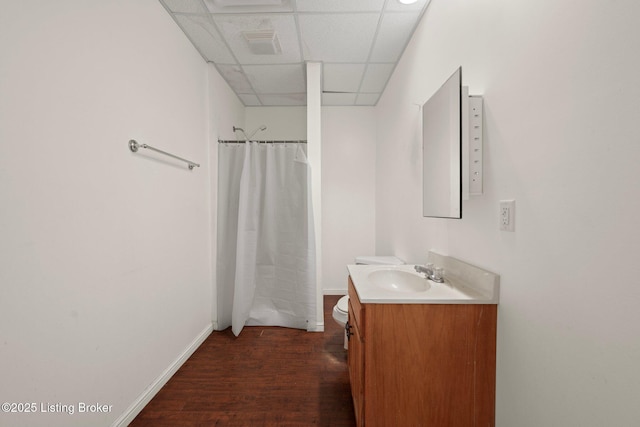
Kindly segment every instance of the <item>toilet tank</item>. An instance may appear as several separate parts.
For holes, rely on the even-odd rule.
[[[370,265],[401,265],[406,263],[404,261],[394,256],[359,256],[355,258],[355,264]]]

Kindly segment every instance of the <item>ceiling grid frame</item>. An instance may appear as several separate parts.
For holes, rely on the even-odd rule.
[[[306,88],[306,62],[322,62],[322,105],[340,105],[371,106],[376,105],[406,47],[432,0],[419,0],[413,5],[402,5],[396,0],[358,0],[346,2],[339,0],[280,0],[276,6],[228,6],[219,0],[159,0],[206,62],[212,63],[245,106],[261,106],[306,105],[306,93],[300,93],[301,81]],[[269,29],[279,33],[272,19],[276,16],[291,16],[293,20],[293,30],[298,40],[290,40],[292,33],[283,43],[299,52],[287,50],[287,54],[300,57],[299,63],[281,59],[271,62],[263,55],[252,58],[238,39],[238,34],[248,30]],[[340,38],[341,34],[354,35],[348,23],[366,22],[351,19],[352,17],[376,14],[375,30],[367,38],[358,40],[357,36]],[[313,38],[312,48],[304,43],[306,30],[304,24],[315,23],[314,16],[322,20],[321,28],[315,33],[327,36]],[[386,29],[387,35],[380,35],[385,17],[402,13],[406,17],[391,21],[403,26],[396,31]],[[224,53],[215,60],[210,57],[218,45],[230,53],[225,57],[234,63],[218,59],[225,58]],[[354,73],[362,66],[357,89],[353,91]],[[258,22],[258,27],[238,29],[238,23],[245,23]],[[213,45],[204,47],[198,45],[206,43],[209,37],[202,38],[202,31],[208,32]],[[289,71],[296,63],[301,69],[288,76],[280,74]],[[207,23],[218,34],[214,34],[197,20]],[[361,60],[347,61],[359,51]],[[332,25],[336,26],[336,39],[329,40],[333,30]],[[327,87],[327,82],[333,82],[337,90]],[[381,55],[376,53],[376,49],[388,49]],[[264,73],[258,75],[260,69],[257,65],[264,66]],[[365,59],[363,53],[363,43],[367,44]],[[220,26],[225,20],[228,24],[226,29]],[[186,20],[198,28],[183,24]],[[350,80],[352,85],[346,85],[343,80]],[[378,61],[394,57],[394,61]],[[342,47],[348,49],[341,54]]]

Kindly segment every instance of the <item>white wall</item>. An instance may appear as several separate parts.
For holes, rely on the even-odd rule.
[[[308,330],[324,331],[324,309],[322,293],[323,275],[323,222],[322,213],[323,199],[322,174],[323,170],[322,157],[323,144],[322,133],[322,64],[318,62],[306,62],[306,88],[307,104],[306,108],[307,138],[308,143],[307,150],[308,163],[311,170],[310,182],[311,188],[311,200],[313,211],[315,246],[315,266],[317,307],[316,318],[316,327]]]
[[[423,262],[431,247],[501,274],[499,317],[497,391],[497,427],[637,425],[640,415],[637,398],[640,387],[640,310],[640,265],[636,258],[640,251],[640,177],[637,123],[640,112],[640,88],[636,83],[640,70],[640,28],[637,24],[640,4],[634,0],[612,2],[559,0],[534,2],[523,0],[433,0],[378,106],[377,201],[377,252],[395,251],[413,262]],[[413,103],[424,102],[459,64],[463,66],[463,81],[473,93],[485,95],[485,194],[464,204],[462,221],[421,218],[419,110]],[[509,233],[498,230],[498,200],[516,198],[516,232]]]
[[[54,2],[4,2],[0,20],[0,316],[0,401],[74,405],[76,414],[16,414],[0,412],[0,424],[15,426],[106,426],[114,422],[196,341],[203,338],[211,328],[210,211],[209,202],[207,66],[157,0],[127,1],[63,0]],[[184,164],[149,152],[130,153],[127,143],[131,137],[200,163],[202,167],[189,171]],[[111,412],[100,414],[77,414],[79,402],[112,404]]]
[[[322,129],[323,141],[322,154],[323,174],[322,178],[323,196],[322,216],[323,220],[323,286],[324,294],[346,294],[348,273],[345,265],[353,263],[355,256],[375,254],[375,182],[376,130],[375,111],[373,107],[322,107]]]
[[[244,124],[236,122],[236,126],[242,126],[248,135],[263,125],[267,126],[266,131],[257,131],[252,139],[261,140],[307,140],[307,111],[306,107],[276,107],[245,107],[246,116]],[[245,139],[241,132],[237,132],[233,139]]]

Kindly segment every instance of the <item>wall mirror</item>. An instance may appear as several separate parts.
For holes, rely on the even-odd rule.
[[[423,139],[423,217],[455,218],[460,219],[462,215],[462,83],[461,68],[458,68],[422,107]]]

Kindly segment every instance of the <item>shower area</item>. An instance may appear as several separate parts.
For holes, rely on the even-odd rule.
[[[234,125],[233,130],[241,139],[218,141],[218,202],[217,277],[217,317],[218,329],[223,330],[230,326],[236,337],[247,326],[277,326],[309,330],[314,330],[318,311],[316,281],[316,262],[314,226],[311,192],[311,171],[308,160],[305,140],[256,141],[253,137],[268,128],[263,125],[250,132]]]

